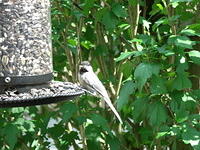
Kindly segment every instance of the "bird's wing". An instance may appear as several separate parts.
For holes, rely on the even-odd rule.
[[[89,90],[95,91],[94,90],[98,93],[96,94],[99,94],[102,98],[102,96],[104,97],[108,97],[107,91],[106,90],[102,83],[98,78],[95,73],[91,72],[89,72],[85,73],[82,77],[83,79],[84,80],[82,81],[86,83],[83,85],[87,85],[88,89]]]
[[[102,83],[98,78],[95,73],[89,72],[91,73],[87,72],[89,73],[85,73],[85,75],[83,75],[83,79],[86,84],[84,84],[88,86],[88,90],[89,89],[93,91],[95,90],[103,99],[111,109],[116,116],[120,122],[121,124],[122,122],[122,120],[120,116],[111,102],[111,101],[105,88]]]

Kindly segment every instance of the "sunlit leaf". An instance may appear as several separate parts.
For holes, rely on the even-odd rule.
[[[183,29],[180,33],[184,35],[191,36],[200,36],[200,33],[198,33],[194,30],[190,29]]]
[[[187,127],[182,134],[182,136],[184,143],[189,144],[196,150],[200,150],[200,132],[195,129],[196,128]]]
[[[125,59],[130,57],[134,55],[134,52],[124,52],[122,53],[121,54],[118,58],[115,59],[116,62],[118,62]]]
[[[142,51],[134,51],[130,52],[122,52],[120,56],[115,59],[116,62],[118,62],[128,58],[132,56],[136,57],[140,56],[144,54]]]
[[[158,132],[156,136],[157,139],[159,139],[159,138],[167,135],[169,133],[167,132]]]
[[[200,23],[196,23],[188,25],[188,28],[196,31],[197,32],[199,32],[200,30]]]
[[[191,59],[193,63],[200,65],[200,52],[195,50],[191,51],[188,52],[189,56]]]
[[[162,12],[164,8],[163,7],[161,4],[156,4],[157,8],[158,7]]]
[[[174,44],[179,47],[191,49],[194,47],[192,46],[196,44],[196,42],[195,41],[191,41],[188,37],[184,36],[177,36],[173,35],[169,37],[168,42],[170,44]]]

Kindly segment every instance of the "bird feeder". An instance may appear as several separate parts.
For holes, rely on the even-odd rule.
[[[62,100],[71,99],[84,93],[82,89],[76,85],[68,82],[64,82],[52,81],[53,77],[52,72],[53,72],[52,57],[51,29],[50,14],[50,4],[49,0],[0,0],[0,107],[31,106],[29,105],[46,104],[56,102]]]

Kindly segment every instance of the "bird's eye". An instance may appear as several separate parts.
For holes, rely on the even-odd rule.
[[[81,67],[80,70],[80,74],[82,74],[86,72],[87,72],[89,71],[85,68]]]

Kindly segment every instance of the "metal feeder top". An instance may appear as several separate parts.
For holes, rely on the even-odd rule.
[[[53,72],[52,55],[51,31],[50,12],[50,4],[49,0],[0,0],[0,107],[5,107],[28,106],[33,105],[46,104],[55,102],[63,100],[71,99],[76,96],[84,94],[84,90],[76,85],[68,82],[58,82],[52,81],[53,77],[52,72]]]

